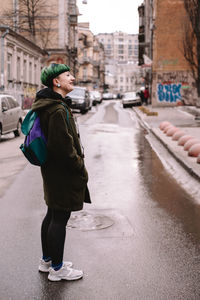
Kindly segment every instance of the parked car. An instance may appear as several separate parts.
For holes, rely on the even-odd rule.
[[[89,92],[88,92],[87,88],[83,87],[75,86],[73,91],[66,95],[70,97],[72,102],[71,104],[71,108],[74,109],[80,110],[81,113],[85,113],[86,112],[90,109],[91,109],[92,103],[89,96]]]
[[[93,91],[95,90],[89,92],[89,93],[92,103],[92,105],[95,105],[101,103],[102,101],[101,93],[98,91]]]
[[[103,93],[103,97],[102,95],[103,100],[106,100],[113,99],[113,94],[111,93]]]
[[[0,140],[2,135],[12,132],[14,132],[15,137],[19,136],[21,133],[21,126],[22,122],[23,112],[19,104],[15,98],[13,96],[5,94],[0,94]]]
[[[133,105],[141,105],[141,100],[139,94],[136,92],[127,92],[123,94],[122,102],[123,108],[135,106]]]

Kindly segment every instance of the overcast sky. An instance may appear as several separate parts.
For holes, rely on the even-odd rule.
[[[90,22],[90,29],[94,34],[103,33],[109,33],[117,31],[120,31],[131,34],[135,34],[138,33],[139,22],[138,13],[138,6],[144,1],[140,0],[87,0],[87,4],[82,4],[82,0],[77,0],[77,3],[81,16],[78,17],[78,22]]]

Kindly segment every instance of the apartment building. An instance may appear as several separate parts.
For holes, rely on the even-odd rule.
[[[79,23],[78,26],[78,56],[79,70],[77,76],[77,84],[83,86],[87,86],[89,90],[103,90],[104,82],[104,72],[105,74],[104,65],[104,49],[101,43],[98,42],[98,41],[89,28],[89,23]]]
[[[9,27],[1,26],[0,27],[1,42],[0,53],[1,58],[0,61],[0,68],[1,72],[0,83],[0,93],[6,93],[11,94],[15,96],[21,106],[25,108],[30,108],[32,102],[35,97],[37,90],[41,88],[40,75],[43,64],[44,57],[47,56],[47,52],[43,50],[33,43],[22,36],[13,31]]]
[[[137,66],[138,64],[138,35],[134,34],[129,34],[122,32],[116,32],[112,33],[101,33],[96,36],[99,42],[103,44],[105,52],[105,80],[106,84],[109,88],[110,92],[118,93],[122,93],[127,91],[134,90],[138,87],[134,85],[138,83],[139,71]]]
[[[138,60],[138,36],[134,34],[127,34],[123,32],[115,32],[113,33],[100,33],[96,36],[99,41],[103,44],[105,51],[105,55],[106,63],[110,61],[111,60],[125,62],[131,61],[135,61],[136,64]]]
[[[77,65],[77,46],[78,40],[77,25],[78,9],[76,4],[76,0],[49,0],[48,2],[41,0],[26,1],[9,0],[1,3],[0,22],[2,24],[10,26],[10,28],[30,40],[41,48],[46,50],[49,54],[48,58],[45,62],[47,65],[52,62],[65,63],[71,67],[73,73],[76,75],[78,66]]]

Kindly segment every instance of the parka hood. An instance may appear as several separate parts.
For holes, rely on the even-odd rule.
[[[70,104],[71,98],[67,96],[66,98],[63,98],[60,94],[55,92],[50,88],[45,88],[37,92],[35,100],[33,104],[32,105],[32,110],[36,111],[37,110],[41,110],[53,105],[63,102],[70,106]]]

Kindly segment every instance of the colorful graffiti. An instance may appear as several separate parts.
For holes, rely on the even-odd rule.
[[[177,84],[173,83],[169,83],[165,82],[167,83],[159,83],[157,86],[157,91],[158,101],[161,102],[175,103],[179,101],[181,101],[181,92],[182,84],[180,83]]]

